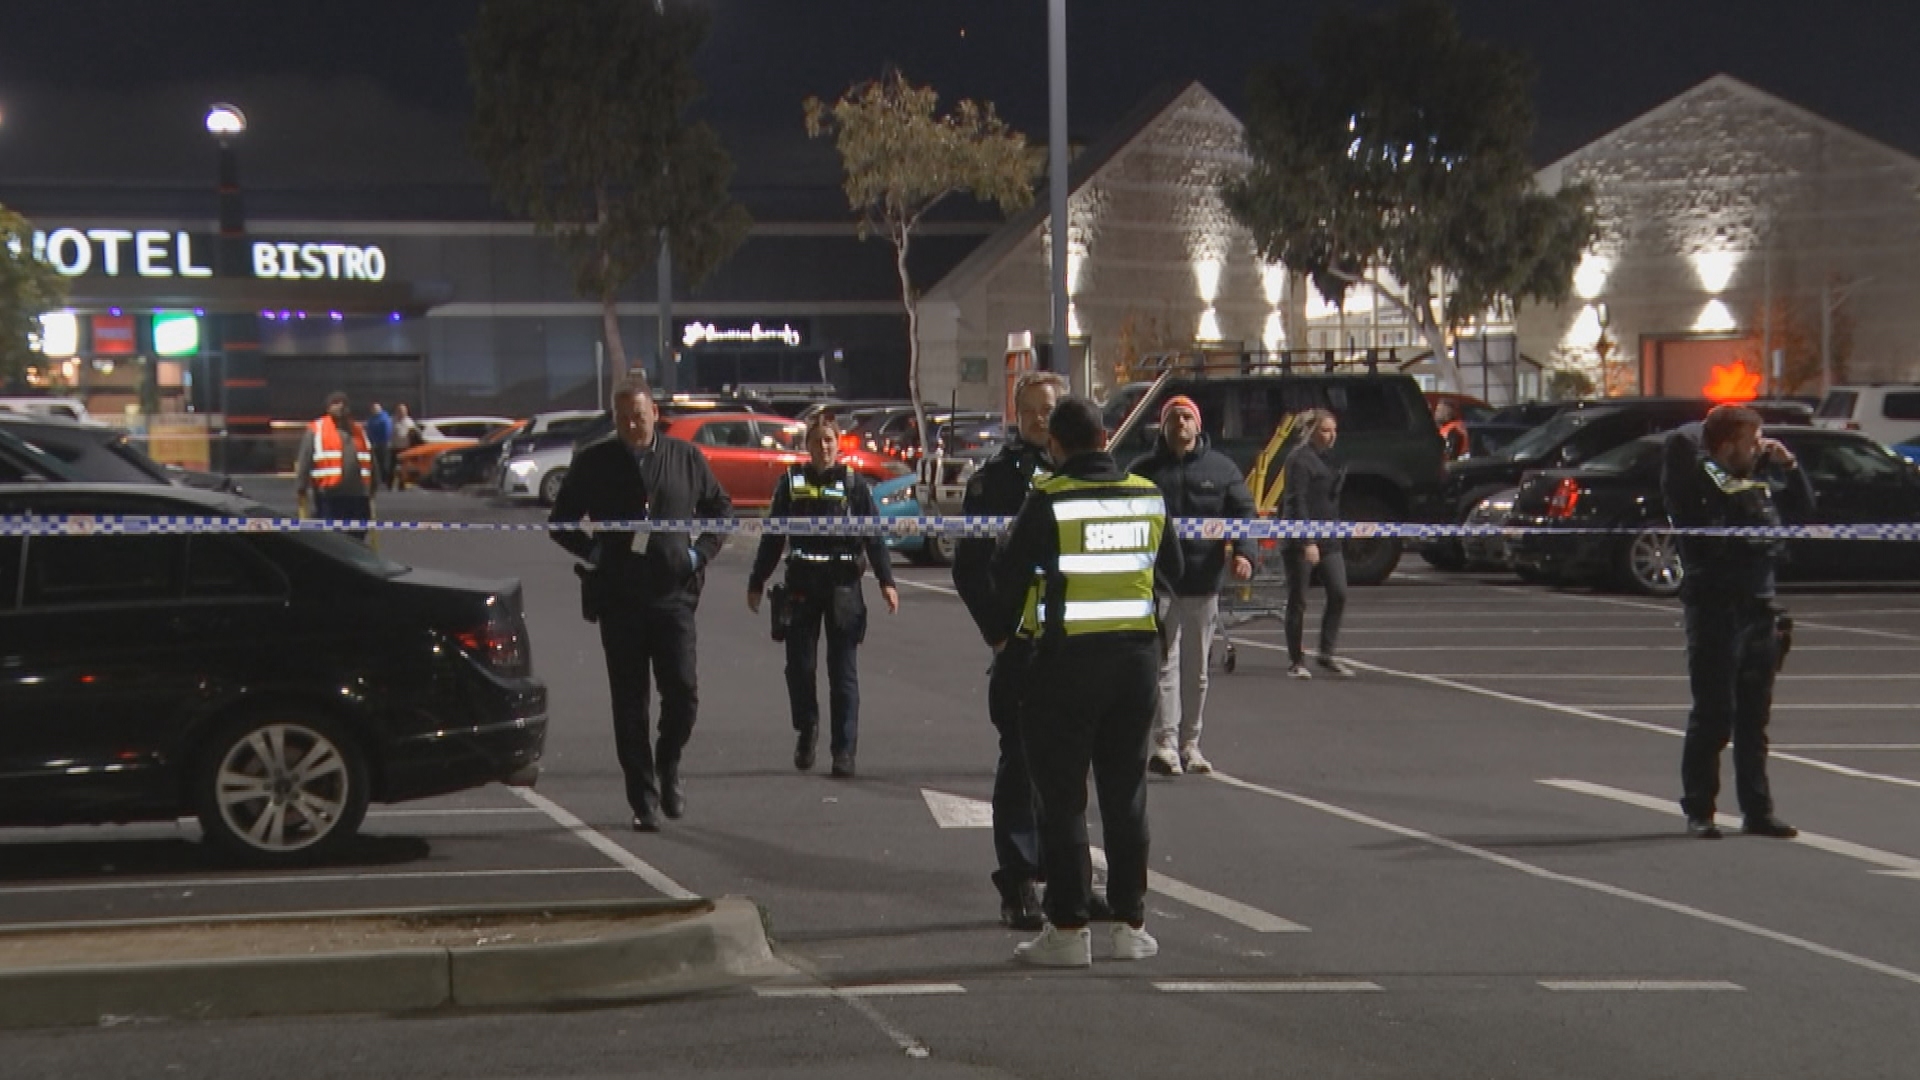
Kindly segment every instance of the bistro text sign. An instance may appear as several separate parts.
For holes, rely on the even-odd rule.
[[[799,348],[808,343],[805,320],[710,320],[690,319],[678,322],[678,337],[683,347],[692,348],[704,345],[751,345]]]
[[[143,278],[211,278],[212,238],[181,231],[108,228],[58,228],[33,233],[33,255],[64,276],[135,276]],[[377,282],[385,279],[388,259],[378,245],[253,241],[249,243],[252,276],[263,279],[356,281]]]

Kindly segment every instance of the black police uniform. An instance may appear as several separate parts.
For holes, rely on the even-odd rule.
[[[1682,753],[1683,810],[1691,822],[1712,823],[1720,786],[1719,755],[1732,737],[1737,803],[1749,824],[1771,821],[1773,802],[1766,774],[1767,732],[1778,657],[1775,567],[1782,550],[1781,541],[1749,537],[1682,536],[1678,542],[1684,574],[1682,588],[1692,702]],[[1685,431],[1668,436],[1663,464],[1663,498],[1671,522],[1678,527],[1765,526],[1781,524],[1776,498],[1798,517],[1811,510],[1814,495],[1802,470],[1761,463],[1752,478],[1734,477],[1705,454],[1693,435]]]
[[[882,536],[762,536],[749,581],[751,591],[762,591],[785,547],[787,551],[785,582],[791,614],[785,637],[787,682],[794,728],[797,734],[796,767],[811,768],[819,716],[815,677],[819,637],[825,624],[830,704],[830,749],[835,775],[852,775],[857,747],[859,702],[856,650],[864,638],[867,616],[861,582],[866,564],[870,563],[881,586],[894,586],[889,554]],[[797,465],[777,484],[769,511],[769,517],[872,517],[878,514],[868,483],[842,463],[823,470]]]
[[[957,543],[952,573],[956,589],[987,645],[1007,644],[993,660],[988,690],[989,717],[998,734],[999,749],[992,794],[992,831],[997,867],[992,878],[1002,897],[1004,917],[1018,929],[1037,929],[1041,918],[1033,883],[1044,879],[1037,800],[1019,729],[1020,692],[1031,656],[1031,643],[993,629],[997,612],[991,567],[995,544],[991,538],[968,538]],[[1013,516],[1020,511],[1036,474],[1044,475],[1045,451],[1015,435],[971,475],[961,511],[968,516]]]
[[[1042,850],[1047,879],[1046,916],[1056,928],[1084,927],[1094,913],[1085,815],[1088,769],[1093,770],[1109,864],[1107,900],[1114,918],[1138,925],[1143,921],[1147,875],[1146,769],[1152,725],[1157,712],[1161,647],[1154,596],[1170,592],[1185,568],[1181,548],[1156,486],[1121,469],[1107,452],[1078,454],[1037,485],[993,557],[994,612],[987,628],[994,640],[1008,640],[1041,626],[1021,688],[1020,730],[1041,807]],[[1080,572],[1066,568],[1061,536],[1076,524],[1063,507],[1079,499],[1150,503],[1156,508],[1119,528],[1145,531],[1156,517],[1160,531],[1145,597],[1120,603],[1132,609],[1119,629],[1077,630],[1074,593]],[[1096,628],[1107,617],[1089,612],[1084,618]],[[1075,555],[1079,559],[1128,558],[1133,556]]]

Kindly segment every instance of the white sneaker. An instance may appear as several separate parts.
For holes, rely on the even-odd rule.
[[[1356,670],[1342,660],[1335,656],[1323,654],[1318,659],[1319,666],[1336,677],[1344,679],[1355,678]]]
[[[1172,746],[1157,746],[1148,762],[1149,770],[1165,776],[1179,776],[1182,772],[1181,761]]]
[[[1136,928],[1124,922],[1113,923],[1111,934],[1113,958],[1117,960],[1140,960],[1154,957],[1159,952],[1157,940],[1143,928]]]
[[[1211,764],[1202,753],[1197,742],[1192,742],[1185,745],[1181,755],[1184,771],[1189,774],[1200,775],[1210,774],[1213,770]]]
[[[1092,964],[1090,932],[1086,927],[1062,930],[1049,924],[1038,937],[1015,946],[1015,959],[1020,962],[1037,966],[1052,967],[1088,967]]]
[[[1301,680],[1307,680],[1313,678],[1312,673],[1304,663],[1295,663],[1290,666],[1287,673],[1289,677]]]

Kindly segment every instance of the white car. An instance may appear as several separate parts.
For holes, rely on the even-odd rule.
[[[15,397],[0,397],[0,412],[10,412],[45,417],[52,417],[71,420],[83,423],[92,423],[93,419],[85,405],[77,399],[67,397],[45,396],[19,396]]]
[[[518,454],[510,454],[500,470],[499,493],[508,498],[536,498],[541,504],[550,506],[556,498],[571,462],[574,446],[569,443]]]
[[[417,421],[423,443],[474,443],[500,429],[516,423],[513,419],[491,416],[457,416],[422,419]]]
[[[1920,384],[1866,384],[1833,386],[1828,392],[1816,413],[1816,425],[1831,429],[1858,431],[1889,447],[1920,437]]]

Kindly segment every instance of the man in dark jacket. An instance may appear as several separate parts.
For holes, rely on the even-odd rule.
[[[1690,835],[1711,840],[1722,835],[1716,821],[1720,753],[1732,739],[1737,799],[1747,834],[1784,838],[1796,836],[1798,830],[1776,818],[1766,773],[1767,729],[1780,646],[1775,598],[1775,568],[1782,542],[1758,537],[1684,536],[1678,541],[1684,574],[1682,591],[1692,702],[1682,752],[1683,809]],[[1762,418],[1749,408],[1722,405],[1709,412],[1697,441],[1686,429],[1667,437],[1661,489],[1668,515],[1676,527],[1776,526],[1782,523],[1775,498],[1801,515],[1812,510],[1813,491],[1790,449],[1762,435]]]
[[[1326,672],[1340,678],[1352,678],[1355,671],[1335,654],[1348,594],[1342,540],[1290,539],[1282,547],[1288,595],[1284,616],[1286,642],[1290,658],[1289,676],[1300,680],[1313,677],[1305,662],[1304,643],[1306,600],[1311,576],[1317,568],[1326,594],[1321,626],[1317,664]],[[1300,417],[1299,426],[1306,432],[1303,442],[1287,456],[1284,466],[1281,518],[1294,521],[1337,522],[1346,470],[1332,455],[1338,436],[1338,420],[1330,410],[1312,408]]]
[[[647,531],[643,550],[634,551],[635,533],[552,532],[555,541],[593,567],[582,588],[586,607],[599,623],[609,677],[617,748],[636,831],[658,831],[661,812],[677,820],[686,808],[679,767],[697,715],[696,608],[706,569],[725,543],[722,535],[708,532],[692,540],[686,532]],[[731,519],[732,504],[697,447],[657,431],[658,412],[644,382],[630,381],[615,390],[614,434],[577,451],[551,511],[550,522],[710,519]],[[650,677],[658,680],[661,703],[657,746],[649,740]]]
[[[1180,540],[1186,571],[1173,585],[1172,604],[1166,616],[1167,652],[1160,666],[1158,711],[1149,768],[1164,775],[1205,774],[1213,770],[1199,747],[1208,685],[1208,659],[1221,590],[1228,567],[1227,551],[1232,548],[1231,571],[1238,581],[1252,578],[1255,546],[1250,538],[1231,541],[1196,539]],[[1228,457],[1210,448],[1197,403],[1183,394],[1167,399],[1160,412],[1161,433],[1154,451],[1132,464],[1130,472],[1153,481],[1163,494],[1169,518],[1254,518],[1255,503],[1241,473]]]
[[[1085,818],[1089,767],[1093,771],[1109,865],[1108,898],[1113,913],[1112,956],[1140,960],[1156,954],[1158,945],[1144,927],[1147,882],[1146,759],[1156,706],[1160,648],[1155,593],[1182,576],[1182,554],[1157,487],[1120,469],[1106,449],[1107,437],[1098,406],[1085,398],[1067,397],[1049,417],[1049,455],[1058,471],[1037,483],[992,560],[995,606],[988,628],[991,641],[1025,638],[1033,651],[1021,702],[1021,731],[1040,800],[1048,925],[1040,936],[1016,948],[1017,959],[1046,967],[1090,965],[1091,865]]]
[[[991,569],[995,543],[991,538],[968,538],[957,543],[952,574],[955,586],[987,645],[994,651],[988,691],[989,717],[998,734],[999,750],[992,797],[992,830],[997,866],[992,879],[1002,898],[1002,922],[1015,929],[1034,932],[1045,923],[1036,883],[1044,877],[1037,803],[1019,727],[1020,697],[1031,655],[1031,643],[994,628],[996,602]],[[1014,516],[1025,501],[1036,476],[1045,476],[1048,419],[1056,403],[1067,391],[1066,379],[1053,372],[1028,372],[1015,381],[1014,400],[1016,415],[1015,431],[997,453],[971,475],[967,486],[962,513],[971,516]]]
[[[788,553],[784,583],[788,607],[785,673],[796,737],[795,767],[805,772],[814,764],[819,718],[816,678],[819,639],[825,626],[829,683],[831,776],[853,778],[856,770],[859,699],[857,648],[864,639],[867,621],[862,582],[866,567],[871,565],[890,615],[898,612],[899,598],[884,537],[878,535],[786,536],[770,533],[761,538],[748,582],[747,606],[758,613],[764,588],[785,549]],[[867,480],[838,461],[839,431],[830,415],[822,414],[809,422],[804,439],[810,462],[784,473],[772,496],[769,517],[878,517],[878,511]]]

